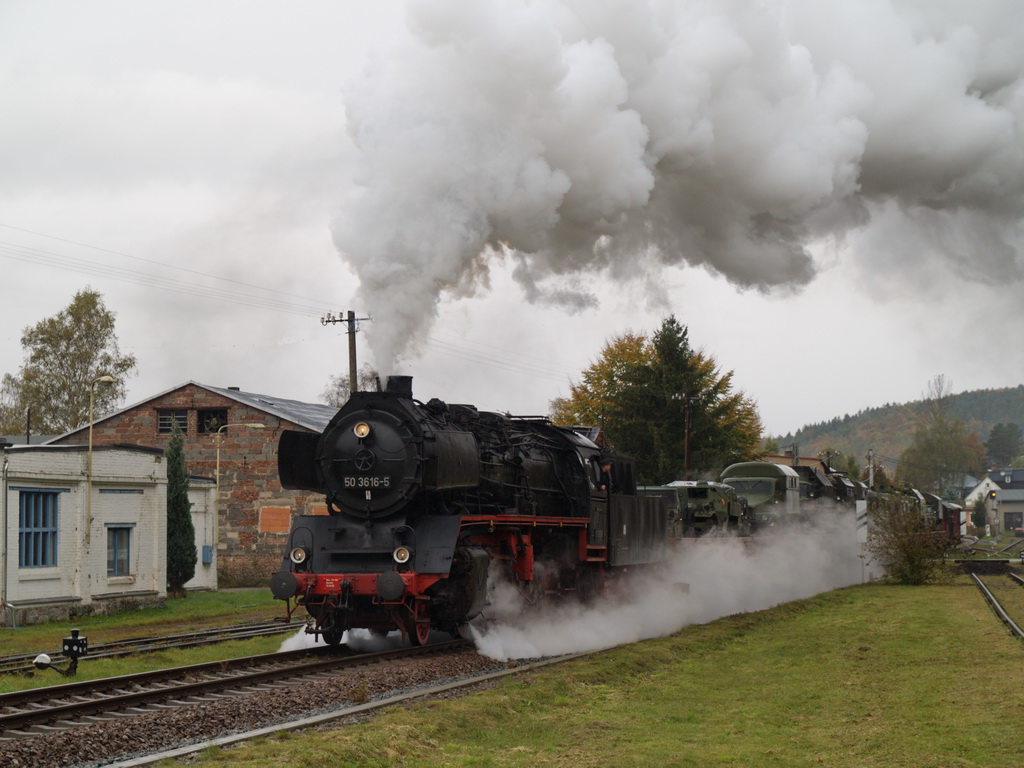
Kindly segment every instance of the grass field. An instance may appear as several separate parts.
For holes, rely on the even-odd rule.
[[[903,587],[875,584],[844,589],[758,613],[736,616],[685,629],[671,637],[630,645],[499,684],[496,688],[450,701],[426,702],[407,709],[394,709],[366,723],[325,732],[307,732],[266,739],[233,750],[209,750],[202,764],[247,766],[460,767],[464,766],[614,768],[657,766],[832,766],[836,768],[1018,766],[1024,754],[1019,728],[1024,715],[1024,645],[1007,634],[974,588],[961,585]]]
[[[284,603],[273,599],[268,589],[258,589],[190,593],[186,598],[168,599],[165,608],[152,608],[107,616],[82,617],[66,622],[0,629],[0,655],[46,652],[52,654],[59,665],[63,665],[63,658],[54,654],[72,628],[78,628],[91,645],[147,635],[166,635],[198,629],[284,617]],[[85,680],[259,653],[276,651],[286,635],[261,639],[233,642],[198,648],[165,651],[117,659],[91,659],[87,654],[80,662],[76,679]],[[53,671],[45,671],[32,676],[0,676],[0,693],[14,690],[62,683],[63,679]]]

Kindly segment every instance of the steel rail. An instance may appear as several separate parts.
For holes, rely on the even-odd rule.
[[[1009,616],[995,597],[979,577],[972,572],[970,575],[998,616],[1009,628],[1014,635],[1023,640],[1024,640],[1024,632]]]
[[[90,645],[87,659],[114,658],[140,653],[152,652],[174,648],[186,648],[298,631],[302,625],[298,623],[286,623],[279,621],[265,622],[225,626],[163,636],[139,637]],[[38,653],[0,655],[0,674],[15,674],[34,670],[33,660]],[[52,653],[59,658],[62,654],[59,649]]]
[[[251,688],[258,685],[340,668],[378,663],[421,655],[442,653],[462,648],[469,644],[465,639],[423,646],[362,654],[337,655],[331,648],[309,649],[219,661],[136,674],[0,694],[0,735],[8,738],[33,736],[24,729],[135,708],[141,705],[186,699],[217,691]]]
[[[509,676],[520,675],[549,665],[558,664],[586,657],[595,653],[590,651],[573,653],[534,661],[521,662],[504,670],[465,677],[412,691],[399,692],[367,703],[336,707],[297,719],[273,724],[238,733],[231,733],[217,738],[151,753],[136,757],[129,757],[110,764],[119,768],[142,768],[169,759],[180,759],[211,748],[234,746],[247,741],[286,731],[292,732],[325,725],[345,718],[372,712],[407,702]]]

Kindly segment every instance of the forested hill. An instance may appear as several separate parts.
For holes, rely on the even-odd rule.
[[[801,456],[816,456],[827,449],[838,450],[845,454],[854,456],[862,466],[868,449],[873,449],[878,456],[897,458],[910,443],[923,403],[919,401],[905,404],[889,404],[836,418],[828,422],[804,426],[795,433],[775,438],[783,451],[796,442]],[[1014,423],[1024,426],[1024,384],[1013,388],[972,391],[950,396],[950,411],[953,416],[962,420],[970,432],[977,432],[983,442],[988,440],[992,426],[1001,423]]]

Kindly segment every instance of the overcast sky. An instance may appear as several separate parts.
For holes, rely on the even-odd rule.
[[[1013,0],[682,2],[454,2],[61,2],[2,0],[0,4],[0,299],[4,310],[0,370],[15,373],[22,361],[21,331],[66,306],[77,290],[91,285],[117,314],[121,348],[138,356],[139,374],[128,383],[129,404],[188,381],[315,401],[331,373],[347,372],[347,343],[341,327],[320,325],[323,312],[358,311],[360,355],[385,371],[413,374],[415,394],[521,414],[545,413],[612,336],[654,330],[671,311],[758,405],[767,431],[777,434],[868,407],[920,399],[934,375],[944,374],[957,391],[1022,383],[1021,296],[1024,189],[1024,18]]]

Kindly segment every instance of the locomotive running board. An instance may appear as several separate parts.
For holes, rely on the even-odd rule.
[[[496,523],[507,524],[514,524],[526,527],[554,527],[587,528],[589,524],[589,518],[575,517],[538,517],[522,515],[463,515],[461,519],[462,525],[473,524],[471,525],[488,524],[492,526]]]

